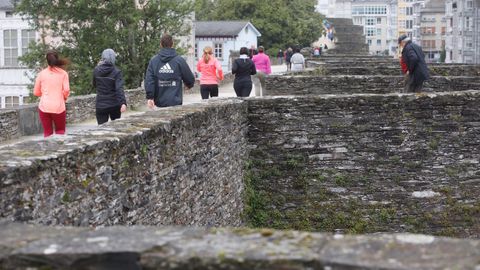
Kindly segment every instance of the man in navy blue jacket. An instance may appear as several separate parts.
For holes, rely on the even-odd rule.
[[[146,73],[145,80],[145,86],[147,102],[147,106],[153,109],[155,106],[160,107],[165,107],[179,105],[183,103],[182,81],[188,89],[194,87],[195,77],[184,59],[178,55],[173,47],[173,37],[167,34],[164,34],[161,39],[161,46],[162,48],[159,53],[150,60]]]
[[[408,71],[407,70],[408,78],[406,83],[405,88],[407,92],[420,92],[423,86],[424,81],[429,80],[429,72],[425,61],[425,57],[421,47],[411,41],[406,35],[399,36],[398,42],[403,49],[402,52],[402,56],[403,62],[407,65]]]

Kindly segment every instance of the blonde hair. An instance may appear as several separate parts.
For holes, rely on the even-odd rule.
[[[203,55],[202,57],[205,63],[208,63],[211,58],[210,54],[211,56],[213,53],[213,51],[211,47],[208,46],[203,49]]]

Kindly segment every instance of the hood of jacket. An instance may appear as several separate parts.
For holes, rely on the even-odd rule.
[[[115,66],[111,63],[106,61],[102,61],[97,65],[96,70],[99,76],[105,76],[111,73],[115,68]]]
[[[164,48],[160,50],[159,55],[160,58],[163,63],[167,63],[168,62],[172,59],[177,56],[176,50],[172,48]]]

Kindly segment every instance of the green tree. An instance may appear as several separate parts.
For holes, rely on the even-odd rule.
[[[193,0],[147,0],[141,1],[142,7],[136,5],[135,0],[100,0],[96,1],[80,0],[66,0],[62,1],[48,0],[23,0],[17,6],[17,12],[29,18],[33,27],[42,34],[40,43],[30,47],[30,52],[20,59],[31,68],[45,66],[44,59],[45,49],[52,48],[57,50],[72,62],[68,67],[72,91],[76,95],[94,92],[91,84],[93,67],[98,63],[102,51],[107,48],[113,48],[117,53],[117,64],[123,72],[126,87],[131,88],[140,86],[146,66],[149,60],[159,49],[160,38],[163,33],[167,32],[177,36],[184,35],[190,30],[183,22],[191,16],[194,6]],[[46,33],[60,42],[47,44]]]
[[[314,10],[317,1],[313,0],[244,0],[240,1],[236,0],[197,0],[195,8],[196,16],[196,20],[247,20],[252,22],[262,34],[259,40],[260,44],[273,51],[290,46],[309,46],[321,36],[322,30],[321,23],[323,19],[322,15]]]

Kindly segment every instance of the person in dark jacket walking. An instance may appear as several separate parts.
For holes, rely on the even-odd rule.
[[[173,47],[173,37],[167,34],[164,34],[161,39],[161,46],[162,48],[159,53],[150,60],[146,73],[145,80],[145,86],[147,102],[147,106],[152,109],[156,107],[167,107],[171,106],[182,105],[183,102],[182,81],[188,89],[194,87],[195,78],[187,63],[181,56],[177,55],[176,51]]]
[[[256,75],[256,70],[255,65],[249,57],[249,53],[247,47],[242,47],[240,50],[240,57],[234,60],[232,67],[232,72],[235,76],[234,83],[234,89],[236,93],[237,97],[249,97],[252,89],[252,82],[251,75]]]
[[[423,85],[424,81],[429,80],[429,74],[425,59],[424,53],[419,45],[413,43],[406,35],[399,36],[398,42],[402,48],[402,61],[406,64],[408,71],[407,69],[408,78],[406,82],[405,89],[408,92],[421,92]]]
[[[121,113],[126,111],[127,107],[127,104],[123,88],[123,84],[122,72],[115,66],[116,54],[112,49],[107,49],[102,52],[101,60],[94,70],[93,75],[93,84],[96,89],[97,96],[96,97],[96,116],[98,125],[108,122],[109,117],[112,121],[121,118]]]

